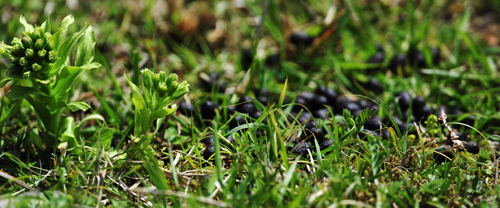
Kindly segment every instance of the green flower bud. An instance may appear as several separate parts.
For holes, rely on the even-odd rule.
[[[31,36],[31,33],[27,31],[23,31],[22,34],[23,37],[26,36]],[[30,37],[30,38],[31,38],[32,37]]]
[[[143,76],[143,87],[149,90],[150,89],[152,88],[153,84],[152,79],[153,81],[153,76],[154,76],[152,72],[150,70],[146,69],[144,70],[141,71],[141,72]]]
[[[31,38],[28,36],[23,36],[21,40],[24,47],[25,48],[31,48],[33,47],[33,43]]]
[[[152,88],[149,88],[155,90],[156,90],[160,83],[160,79],[159,75],[152,72],[151,71],[152,75]]]
[[[25,58],[27,57],[21,57],[19,61],[19,64],[22,66],[28,66],[29,65],[29,61]]]
[[[28,48],[25,52],[25,54],[26,58],[31,59],[35,58],[34,57],[34,50],[30,48]]]
[[[41,66],[39,64],[35,63],[32,65],[33,72],[34,70],[35,72],[40,70],[41,68]]]
[[[15,36],[11,43],[12,46],[16,46],[18,45],[22,47],[24,50],[23,44],[21,40],[22,39],[20,39],[16,37]]]
[[[43,49],[39,51],[38,52],[38,58],[44,59],[46,57],[47,51]]]
[[[166,97],[169,90],[168,86],[166,85],[164,84],[166,83],[160,83],[158,87],[158,93],[159,97],[163,99],[165,97]]]
[[[169,86],[168,84],[169,89],[168,90],[168,96],[172,96],[176,91],[178,87],[179,84],[176,82],[172,82]]]
[[[37,51],[42,49],[44,45],[44,41],[41,39],[37,39],[35,43],[35,47],[34,45],[35,50],[37,50]]]
[[[14,56],[25,56],[25,51],[23,47],[21,46],[23,45],[14,45],[11,49],[10,47],[9,53]]]
[[[167,73],[165,71],[161,71],[159,72],[160,82],[166,82],[167,78]]]
[[[23,73],[23,78],[29,78],[30,76],[30,71],[27,71]]]
[[[37,26],[33,32],[32,31],[31,38],[34,40],[40,39],[42,38],[43,30],[40,28],[38,27]]]
[[[172,96],[173,99],[178,99],[182,97],[182,96],[188,92],[189,92],[189,87],[190,85],[186,82],[188,81],[183,81],[177,88],[177,89],[173,95]]]
[[[19,63],[20,57],[18,56],[10,56],[9,59],[11,63]]]
[[[45,40],[48,41],[48,40],[52,40],[52,34],[48,32],[45,32],[44,37],[45,35]]]
[[[168,77],[166,81],[166,85],[169,86],[174,82],[177,82],[178,78],[177,74],[173,73],[171,73]]]
[[[49,51],[48,54],[48,56],[46,56],[47,60],[47,62],[52,63],[55,61],[56,57],[56,55],[54,51]]]
[[[48,41],[44,43],[46,44],[42,47],[46,50],[49,51],[53,50],[54,46],[54,44],[53,40],[46,40]]]

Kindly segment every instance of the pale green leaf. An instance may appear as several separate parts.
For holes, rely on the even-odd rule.
[[[90,63],[80,66],[80,67],[85,69],[88,70],[96,68],[100,68],[102,66],[101,64],[97,62],[92,62],[94,63]]]
[[[13,86],[11,90],[6,93],[6,96],[12,100],[15,100],[21,98],[25,98],[29,96],[30,95],[46,95],[46,94],[37,89],[31,87],[16,85],[14,86]]]
[[[12,78],[5,78],[1,80],[0,83],[0,88],[3,88],[8,82],[12,80]]]
[[[61,100],[65,99],[66,93],[70,91],[76,78],[84,71],[84,69],[80,67],[76,67],[68,66],[67,67],[63,67],[63,68],[59,74],[58,77],[57,81],[52,90],[54,96],[55,95],[56,96],[56,100]]]
[[[65,65],[66,61],[67,62],[70,55],[71,51],[76,44],[79,39],[83,36],[86,29],[87,29],[88,25],[87,26],[77,33],[75,33],[70,36],[66,39],[64,41],[59,47],[57,51],[57,55],[60,59],[55,63],[50,72],[50,74],[53,74],[58,72],[61,67]]]
[[[88,64],[90,64],[94,58],[95,52],[95,43],[96,45],[94,31],[92,26],[88,26],[83,37],[78,46],[77,51],[75,62],[75,66],[82,66]]]
[[[36,100],[29,96],[25,97],[25,98],[32,106],[34,108],[38,118],[42,121],[44,127],[49,127],[51,124],[51,117],[50,113],[46,107]]]
[[[67,107],[73,112],[80,110],[84,111],[88,110],[91,106],[84,102],[72,102],[68,104],[67,103]]]
[[[60,29],[61,28],[65,30],[67,30],[68,26],[72,24],[74,21],[74,17],[71,15],[69,15],[65,17],[62,21],[60,25]]]
[[[64,142],[68,142],[69,137],[70,138],[74,138],[74,130],[73,132],[74,126],[74,118],[72,117],[66,117],[64,120],[64,122],[61,131],[61,141]]]
[[[102,120],[100,121],[105,122],[105,118],[102,115],[98,114],[92,114],[90,115],[89,115],[80,121],[76,126],[76,128],[80,128],[83,124],[85,122],[89,120]]]
[[[49,13],[46,21],[44,21],[40,27],[46,32],[52,33],[51,32],[51,21],[50,23],[51,14]]]
[[[11,56],[7,53],[8,48],[10,47],[12,47],[6,44],[2,41],[0,43],[0,54],[1,54],[6,57],[7,57]]]
[[[75,126],[73,117],[66,117],[63,122],[63,126],[61,128],[61,136],[60,138],[61,142],[68,142],[68,149],[72,150],[73,153],[79,155],[81,152],[80,145],[77,141],[74,132]]]
[[[140,90],[136,85],[132,83],[130,77],[126,74],[125,74],[127,81],[129,84],[131,88],[133,95],[132,100],[135,106],[135,115],[134,121],[136,125],[134,127],[134,134],[137,136],[148,131],[148,127],[150,126],[149,119],[150,113],[146,103],[145,103],[144,99]]]
[[[153,112],[151,116],[154,118],[152,119],[162,118],[166,116],[171,114],[176,111],[177,107],[173,108],[169,108],[165,107],[167,108],[160,109]]]
[[[33,25],[32,25],[28,23],[27,22],[24,16],[22,14],[20,17],[20,23],[25,27],[25,31],[32,32],[34,29]]]

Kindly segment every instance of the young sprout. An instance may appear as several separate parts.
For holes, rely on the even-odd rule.
[[[172,113],[177,109],[177,105],[173,105],[173,103],[189,91],[189,84],[185,81],[178,83],[178,77],[175,73],[169,74],[163,71],[156,73],[153,72],[148,69],[145,69],[140,72],[143,76],[143,93],[140,92],[138,87],[129,80],[131,79],[127,76],[128,83],[132,88],[134,97],[133,101],[136,106],[136,124],[134,131],[136,133],[135,137],[146,134],[152,125],[154,120],[164,117]]]

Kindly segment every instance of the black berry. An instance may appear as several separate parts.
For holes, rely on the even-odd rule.
[[[215,116],[216,115],[215,110],[216,109],[218,108],[218,105],[211,101],[206,101],[202,103],[200,107],[200,111],[202,118],[207,119],[213,119]]]
[[[296,32],[292,34],[291,34],[290,38],[290,42],[295,45],[301,45],[308,46],[312,44],[314,40],[314,38],[303,32]]]
[[[404,112],[410,107],[411,97],[409,93],[407,92],[400,92],[397,98],[398,100],[398,104],[402,112]]]

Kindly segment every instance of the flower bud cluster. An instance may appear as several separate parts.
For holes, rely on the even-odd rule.
[[[171,101],[172,102],[180,98],[189,91],[189,85],[186,80],[181,83],[178,83],[178,78],[177,74],[173,73],[167,75],[167,73],[161,70],[158,74],[146,69],[141,71],[143,77],[143,81],[144,91],[147,92],[147,96],[157,96],[156,100],[158,101],[167,102]]]
[[[24,78],[28,78],[33,75],[44,71],[49,68],[49,66],[57,60],[56,53],[54,46],[54,42],[51,33],[44,31],[41,27],[37,27],[32,31],[23,31],[21,39],[15,37],[7,51],[10,57],[9,58],[10,62],[15,65],[9,69],[8,73],[12,76],[21,76]]]

